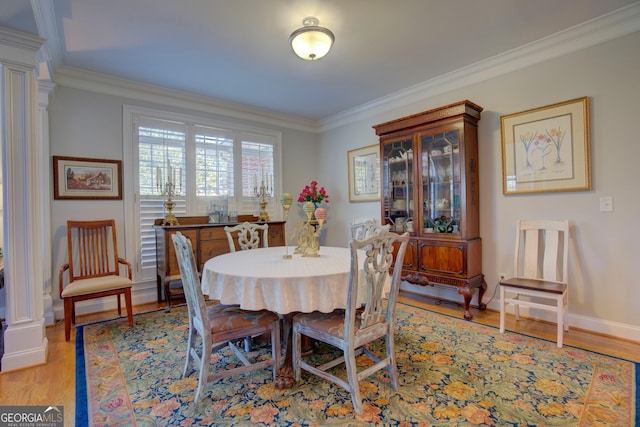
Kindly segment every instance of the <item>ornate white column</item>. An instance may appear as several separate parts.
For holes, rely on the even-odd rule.
[[[48,174],[48,169],[42,167],[44,161],[39,142],[38,89],[34,71],[36,67],[36,53],[45,40],[35,36],[0,26],[0,124],[3,166],[4,208],[3,214],[6,314],[7,328],[4,335],[5,352],[2,359],[2,369],[9,371],[46,362],[48,343],[45,333],[45,323],[43,315],[43,229],[41,219],[43,215],[50,215],[50,210],[43,205],[41,197],[42,185],[41,174]]]
[[[51,196],[50,173],[51,167],[49,145],[49,122],[48,111],[49,97],[55,88],[55,84],[50,81],[44,81],[40,80],[38,83],[38,97],[39,137],[38,142],[41,152],[39,157],[40,167],[37,169],[42,172],[39,177],[40,191],[40,197],[43,211],[51,212]],[[53,309],[53,300],[52,295],[59,290],[53,283],[51,263],[52,263],[51,250],[52,246],[51,241],[51,221],[50,214],[45,214],[40,217],[42,236],[41,257],[42,255],[43,275],[42,279],[43,285],[43,306],[45,322],[46,326],[53,325],[55,321]]]

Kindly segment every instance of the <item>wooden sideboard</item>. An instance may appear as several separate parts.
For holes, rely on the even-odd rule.
[[[229,246],[224,227],[232,226],[245,221],[253,222],[254,216],[239,216],[239,223],[223,223],[209,224],[207,216],[178,217],[179,225],[173,226],[162,226],[162,219],[157,219],[154,225],[156,240],[157,284],[157,293],[158,303],[166,299],[169,306],[174,294],[182,294],[182,286],[174,287],[171,282],[180,281],[180,274],[171,236],[179,231],[190,240],[194,249],[194,253],[199,273],[206,261],[215,256],[229,252]],[[284,246],[285,240],[284,233],[285,221],[270,221],[269,223],[268,246]]]

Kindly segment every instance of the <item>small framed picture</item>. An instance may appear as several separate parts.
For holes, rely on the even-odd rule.
[[[573,191],[591,190],[591,186],[588,97],[580,98],[501,117],[502,152],[503,170],[503,194]]]
[[[57,156],[53,156],[54,182],[54,199],[83,200],[122,200],[122,169],[120,160],[113,160]]]
[[[379,149],[379,145],[374,145],[348,151],[349,202],[356,202],[375,201],[380,200],[380,172]]]

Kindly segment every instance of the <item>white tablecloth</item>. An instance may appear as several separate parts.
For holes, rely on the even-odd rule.
[[[242,309],[255,310],[266,309],[282,314],[294,312],[311,312],[315,310],[330,312],[338,308],[346,308],[350,267],[350,249],[344,248],[322,246],[319,252],[320,257],[303,257],[295,253],[292,259],[284,259],[285,247],[276,247],[239,251],[214,257],[205,263],[202,272],[202,289],[204,294],[225,304],[240,304]],[[366,298],[365,281],[359,280],[359,304],[364,303]],[[359,262],[362,267],[364,256],[360,254]],[[293,254],[294,247],[289,247],[289,254]]]

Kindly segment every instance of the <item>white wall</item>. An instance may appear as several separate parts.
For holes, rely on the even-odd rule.
[[[573,224],[569,268],[571,284],[570,309],[570,325],[640,340],[640,286],[635,265],[640,261],[640,228],[637,224],[640,211],[640,192],[636,189],[640,150],[637,128],[637,103],[640,93],[637,71],[640,67],[640,32],[464,87],[432,96],[425,92],[422,101],[404,104],[395,103],[394,108],[378,108],[374,114],[322,133],[320,139],[320,180],[329,190],[332,197],[330,216],[341,218],[329,228],[328,242],[336,245],[347,244],[346,225],[355,216],[380,216],[379,203],[348,203],[346,158],[348,150],[378,143],[372,125],[466,99],[484,107],[479,127],[480,206],[481,234],[483,241],[483,272],[489,286],[484,303],[493,295],[499,272],[511,273],[515,223],[518,218],[568,218]],[[591,128],[592,191],[504,196],[502,190],[500,116],[576,98],[589,96]],[[599,212],[599,197],[613,196],[614,212]],[[343,159],[337,169],[335,157]],[[489,305],[497,310],[497,300]]]

